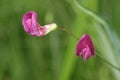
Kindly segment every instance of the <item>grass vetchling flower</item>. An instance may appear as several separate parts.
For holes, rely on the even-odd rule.
[[[92,40],[88,34],[84,34],[80,39],[76,47],[76,54],[77,56],[81,56],[85,61],[89,59],[91,55],[95,57],[96,56],[93,43]]]
[[[58,26],[54,23],[42,26],[38,23],[37,17],[37,13],[33,11],[28,11],[30,12],[25,13],[22,20],[22,23],[26,32],[33,36],[43,36],[56,29],[57,27]]]

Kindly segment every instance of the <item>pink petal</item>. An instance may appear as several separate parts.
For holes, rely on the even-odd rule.
[[[32,11],[25,13],[24,17],[23,15],[22,23],[26,32],[29,32],[30,28],[32,24],[32,15],[35,13]]]
[[[87,45],[86,50],[86,54],[85,52],[84,60],[88,60],[90,58],[91,52],[89,47]]]
[[[36,28],[41,25],[38,24],[37,17],[37,13],[36,12],[32,12],[32,26],[30,26],[34,29],[38,29]]]
[[[46,35],[46,29],[47,31],[46,27],[39,27],[39,32],[40,36],[42,36]]]
[[[81,54],[82,50],[83,49],[84,49],[86,42],[86,36],[84,34],[80,39],[77,45],[76,50],[76,54],[78,57],[80,52]]]
[[[83,49],[81,54],[82,58],[86,61],[89,59],[91,54],[90,49],[88,46],[88,45],[85,46],[87,47]]]
[[[94,56],[96,56],[93,43],[92,40],[88,34],[84,34],[86,35],[87,43],[91,51],[91,54]]]
[[[33,11],[28,11],[30,12],[25,13],[24,17],[23,15],[22,23],[26,32],[28,32],[30,35],[35,36],[40,36],[38,28],[39,26],[37,20],[37,13]]]
[[[78,56],[82,56],[82,57],[84,60],[88,60],[89,59],[91,55],[96,56],[94,49],[94,46],[92,40],[88,34],[84,34],[80,39],[76,47],[76,55]]]
[[[35,36],[43,36],[56,29],[57,27],[57,25],[55,23],[43,26],[40,26],[40,25],[37,20],[37,13],[33,11],[28,11],[30,12],[25,13],[24,17],[23,15],[22,23],[26,32],[28,32],[30,35]]]

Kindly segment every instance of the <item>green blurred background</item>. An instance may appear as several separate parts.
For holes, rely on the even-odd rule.
[[[0,80],[120,80],[120,72],[105,64],[101,59],[97,57],[94,59],[93,57],[91,58],[86,62],[81,59],[81,57],[76,57],[75,54],[75,48],[78,41],[66,33],[57,29],[57,30],[52,32],[46,36],[42,37],[35,37],[31,36],[24,31],[21,21],[24,14],[28,11],[36,11],[38,14],[38,19],[41,25],[42,25],[54,22],[58,24],[59,27],[64,27],[68,29],[74,33],[77,37],[81,37],[83,33],[89,33],[92,38],[95,45],[96,53],[100,55],[108,61],[115,65],[115,66],[120,67],[120,42],[119,38],[120,34],[120,0],[79,0],[78,2],[102,18],[106,20],[110,26],[105,26],[108,28],[106,29],[105,30],[104,26],[89,15],[85,13],[77,7],[73,0],[0,0]]]

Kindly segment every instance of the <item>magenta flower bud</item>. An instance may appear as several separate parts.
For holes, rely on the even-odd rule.
[[[37,18],[37,13],[33,11],[31,11],[26,13],[25,13],[24,17],[23,15],[22,23],[26,32],[28,32],[30,35],[35,36],[43,36],[56,29],[57,27],[58,26],[54,23],[42,26],[38,23]]]
[[[88,34],[84,34],[80,39],[76,47],[76,55],[79,56],[80,56],[86,61],[89,59],[91,55],[95,57],[96,57],[96,56],[93,43],[89,35]]]

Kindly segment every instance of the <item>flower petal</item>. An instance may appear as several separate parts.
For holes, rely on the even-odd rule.
[[[88,34],[86,34],[87,43],[91,51],[91,54],[94,56],[96,56],[93,43],[92,40]]]
[[[57,25],[55,23],[46,25],[44,26],[42,26],[38,23],[37,18],[37,13],[33,11],[28,11],[30,12],[25,13],[24,17],[23,15],[22,23],[26,32],[28,32],[30,35],[35,36],[43,36],[56,29],[57,27]]]
[[[57,27],[58,26],[54,23],[46,25],[43,26],[46,28],[46,33],[44,34],[47,34],[52,31],[56,29]]]
[[[92,40],[88,34],[84,34],[80,39],[76,47],[76,55],[78,56],[82,56],[82,57],[84,60],[88,60],[89,59],[91,55],[96,56],[94,49],[94,46]]]
[[[86,52],[84,58],[84,60],[88,60],[90,58],[91,52],[89,47],[88,46],[87,44],[86,48]]]
[[[82,49],[84,49],[86,42],[86,36],[84,34],[80,39],[77,45],[76,50],[76,55],[79,56],[82,51]]]

